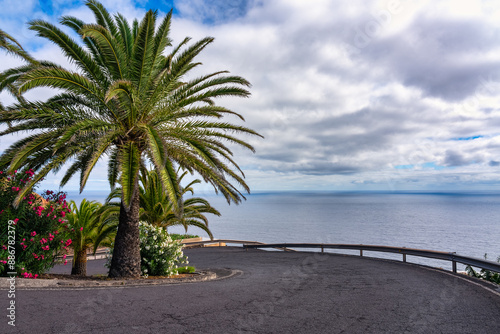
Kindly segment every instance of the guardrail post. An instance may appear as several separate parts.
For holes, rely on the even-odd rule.
[[[360,249],[360,257],[364,256],[363,255],[363,251],[364,250]]]
[[[325,246],[321,245],[321,253],[324,253],[324,247]]]
[[[406,263],[406,253],[401,254],[403,255],[403,262]]]
[[[456,261],[452,261],[452,267],[453,273],[457,273],[457,266]]]

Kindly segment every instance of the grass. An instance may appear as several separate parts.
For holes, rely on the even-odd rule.
[[[191,266],[186,266],[184,267],[179,267],[178,269],[178,273],[181,274],[190,274],[195,272],[195,267]]]
[[[196,238],[200,237],[198,235],[182,234],[170,234],[170,238],[171,236],[172,240],[176,240],[192,238]]]

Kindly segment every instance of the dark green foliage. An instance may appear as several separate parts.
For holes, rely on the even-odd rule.
[[[198,235],[184,234],[170,234],[172,240],[179,240],[193,238],[199,238],[199,236]]]
[[[481,269],[481,271],[479,272],[475,271],[470,265],[466,266],[466,271],[468,275],[477,278],[492,282],[498,284],[500,284],[500,273],[493,272],[489,270]],[[487,254],[485,254],[483,259],[487,260]],[[499,256],[496,261],[500,263],[500,256]]]

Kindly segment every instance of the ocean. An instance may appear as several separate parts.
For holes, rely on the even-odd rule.
[[[482,258],[487,252],[489,260],[495,261],[500,254],[500,194],[424,193],[381,193],[271,192],[248,195],[247,200],[239,205],[228,205],[223,196],[203,195],[222,215],[218,217],[209,214],[209,226],[215,238],[257,241],[268,243],[286,242],[363,244],[413,248],[452,252],[462,255]],[[408,261],[450,269],[450,262],[408,256]],[[103,201],[107,194],[89,192],[82,195],[90,199]],[[379,257],[401,260],[401,256],[397,254],[375,253]],[[203,231],[192,227],[187,232],[207,237]],[[168,230],[173,233],[184,233],[184,228],[176,227]],[[359,251],[331,251],[359,255]],[[366,251],[365,256],[376,255]],[[68,197],[78,199],[70,193]],[[459,270],[463,270],[464,266],[459,266]]]

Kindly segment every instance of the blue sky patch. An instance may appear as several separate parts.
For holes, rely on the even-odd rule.
[[[474,140],[479,138],[483,138],[485,136],[481,135],[475,135],[477,136],[463,137],[453,138],[450,140],[463,141]]]
[[[413,169],[414,167],[414,165],[410,164],[408,165],[399,165],[393,167],[396,169]]]
[[[442,170],[446,168],[445,166],[440,166],[438,165],[434,162],[429,162],[422,164],[422,167],[427,169]]]

